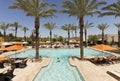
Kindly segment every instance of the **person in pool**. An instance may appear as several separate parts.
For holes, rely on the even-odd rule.
[[[60,62],[60,58],[58,56],[57,61],[58,62]]]

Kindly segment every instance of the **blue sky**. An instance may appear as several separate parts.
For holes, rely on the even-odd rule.
[[[27,33],[28,37],[30,35],[32,30],[34,27],[34,18],[32,17],[26,16],[24,12],[20,10],[12,9],[8,9],[8,7],[16,0],[0,0],[0,23],[4,22],[7,23],[19,22],[19,24],[23,25],[21,26],[25,26],[29,28],[29,32],[28,30]],[[45,23],[50,22],[55,22],[57,26],[57,28],[53,30],[53,35],[56,34],[59,36],[62,36],[67,37],[67,32],[59,28],[62,26],[62,25],[71,23],[72,24],[78,25],[78,21],[76,17],[68,17],[68,15],[67,14],[57,13],[56,14],[57,17],[53,18],[40,19],[40,33],[42,37],[46,37],[49,36],[49,30],[45,29],[43,26]],[[109,16],[109,17],[107,16],[102,18],[98,18],[97,15],[95,15],[92,17],[88,16],[83,19],[86,21],[88,21],[94,23],[94,27],[90,29],[88,29],[88,35],[99,34],[101,34],[101,32],[97,27],[97,25],[103,23],[107,23],[109,26],[110,27],[105,30],[105,34],[117,34],[117,29],[114,25],[114,23],[118,23],[120,19],[119,17],[117,18],[116,18],[113,16]],[[63,8],[60,6],[60,2],[65,1],[63,0],[44,0],[49,3],[53,3],[57,4],[57,9],[59,10]],[[107,4],[112,3],[118,1],[116,0],[98,0],[101,1],[106,1],[109,3]],[[22,29],[18,29],[18,36],[23,36],[23,31],[20,30]],[[8,30],[7,29],[7,34],[11,32],[12,32],[14,31]],[[10,28],[8,29],[12,29],[14,28]],[[2,32],[1,29],[0,31]],[[79,33],[79,30],[78,31]]]

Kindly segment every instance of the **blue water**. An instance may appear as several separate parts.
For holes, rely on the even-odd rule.
[[[57,62],[57,59],[52,59],[52,60],[49,66],[41,70],[38,74],[34,80],[35,81],[85,81],[81,79],[83,78],[80,78],[79,74],[77,70],[77,69],[72,67],[68,64],[67,59],[64,59],[60,58],[60,62]]]
[[[76,67],[69,66],[71,65],[68,62],[68,57],[71,56],[80,56],[80,49],[40,49],[40,56],[43,57],[50,57],[52,60],[49,65],[41,70],[40,71],[36,77],[35,77],[34,81],[84,81],[83,77],[82,76],[78,71]],[[84,56],[99,56],[108,55],[101,52],[91,49],[86,49],[88,48],[84,49]],[[35,57],[35,50],[28,50],[30,51],[21,52],[21,53],[16,55],[15,57],[27,57],[31,58]],[[60,58],[60,62],[56,62],[59,60],[57,58],[59,57]],[[14,57],[13,55],[12,57]]]
[[[57,58],[56,57],[66,58],[70,56],[80,56],[80,49],[76,48],[78,49],[40,49],[39,52],[40,52],[39,55],[43,57],[48,57],[55,58],[53,57]],[[96,50],[85,48],[84,51],[84,56],[104,56],[109,55],[102,52]],[[24,51],[14,56],[10,56],[13,57],[27,57],[31,58],[35,57],[35,49],[32,50]]]

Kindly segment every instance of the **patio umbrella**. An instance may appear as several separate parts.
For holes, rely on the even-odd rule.
[[[61,42],[57,41],[56,40],[55,44],[61,44]]]
[[[7,47],[3,49],[0,50],[13,51],[11,50],[15,51],[20,50],[24,48],[25,48],[25,46],[15,45]]]
[[[70,44],[77,44],[79,42],[75,41],[70,41]]]
[[[90,47],[93,48],[101,50],[118,50],[118,48],[112,47],[108,45],[101,44],[99,45],[94,46]]]
[[[42,42],[41,40],[40,44],[42,45],[46,44],[46,42]]]
[[[4,57],[0,57],[0,61],[10,60],[8,59],[10,58]]]

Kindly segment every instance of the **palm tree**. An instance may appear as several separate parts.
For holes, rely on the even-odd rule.
[[[84,55],[82,54],[84,54],[83,43],[83,33],[84,21],[84,17],[87,15],[91,15],[91,16],[95,13],[101,13],[96,9],[101,5],[106,3],[104,2],[98,2],[95,0],[69,0],[71,1],[67,0],[63,2],[62,3],[62,7],[66,9],[62,10],[63,13],[66,13],[70,15],[68,16],[76,16],[77,17],[79,21],[80,33],[80,49],[81,51],[80,52],[82,61],[84,59]]]
[[[87,47],[87,29],[93,27],[93,23],[89,23],[88,20],[84,25],[84,29],[85,41],[85,47]]]
[[[119,0],[115,3],[112,3],[112,4],[105,6],[107,7],[105,7],[101,9],[107,11],[103,13],[102,12],[101,16],[112,16],[119,17],[120,15],[120,0]],[[120,31],[118,34],[118,47],[120,47]]]
[[[35,36],[35,29],[33,29],[31,33],[31,36],[30,36],[32,43],[32,48],[34,48]]]
[[[8,29],[12,31],[13,37],[14,35],[15,29]]]
[[[23,27],[21,25],[20,26],[18,22],[14,22],[13,24],[10,24],[10,26],[15,27],[15,39],[17,36],[17,31],[19,27]]]
[[[3,35],[5,43],[6,41],[6,31],[9,27],[9,24],[2,23],[1,25],[0,23],[0,29],[3,30]]]
[[[63,25],[65,26],[61,26],[61,30],[62,29],[68,32],[68,47],[71,47],[69,45],[70,35],[70,31],[73,26],[74,25],[68,24]]]
[[[99,24],[98,27],[102,32],[102,44],[104,44],[104,30],[108,28],[110,26],[106,24],[101,23],[103,24]]]
[[[29,29],[27,27],[23,27],[22,29],[24,32],[24,39],[26,42],[26,33]]]
[[[52,31],[55,27],[56,29],[56,27],[55,23],[51,23],[53,22],[49,23],[50,22],[47,23],[46,24],[45,22],[44,27],[50,31],[49,35],[50,33],[50,46],[52,49]]]
[[[72,26],[71,29],[72,30],[75,32],[75,39],[77,36],[77,28],[79,27],[75,26]]]
[[[120,23],[116,23],[115,26],[118,27],[118,47],[120,47]]]
[[[41,0],[15,0],[17,1],[13,3],[13,5],[8,8],[15,9],[17,9],[25,11],[27,16],[34,16],[35,18],[35,23],[34,21],[35,26],[36,40],[36,57],[34,58],[39,59],[39,31],[40,21],[39,23],[40,19],[40,18],[44,17],[45,18],[54,16],[54,12],[56,12],[56,10],[52,8],[56,6],[55,4],[51,4],[51,5],[47,3],[43,0],[39,1]]]

